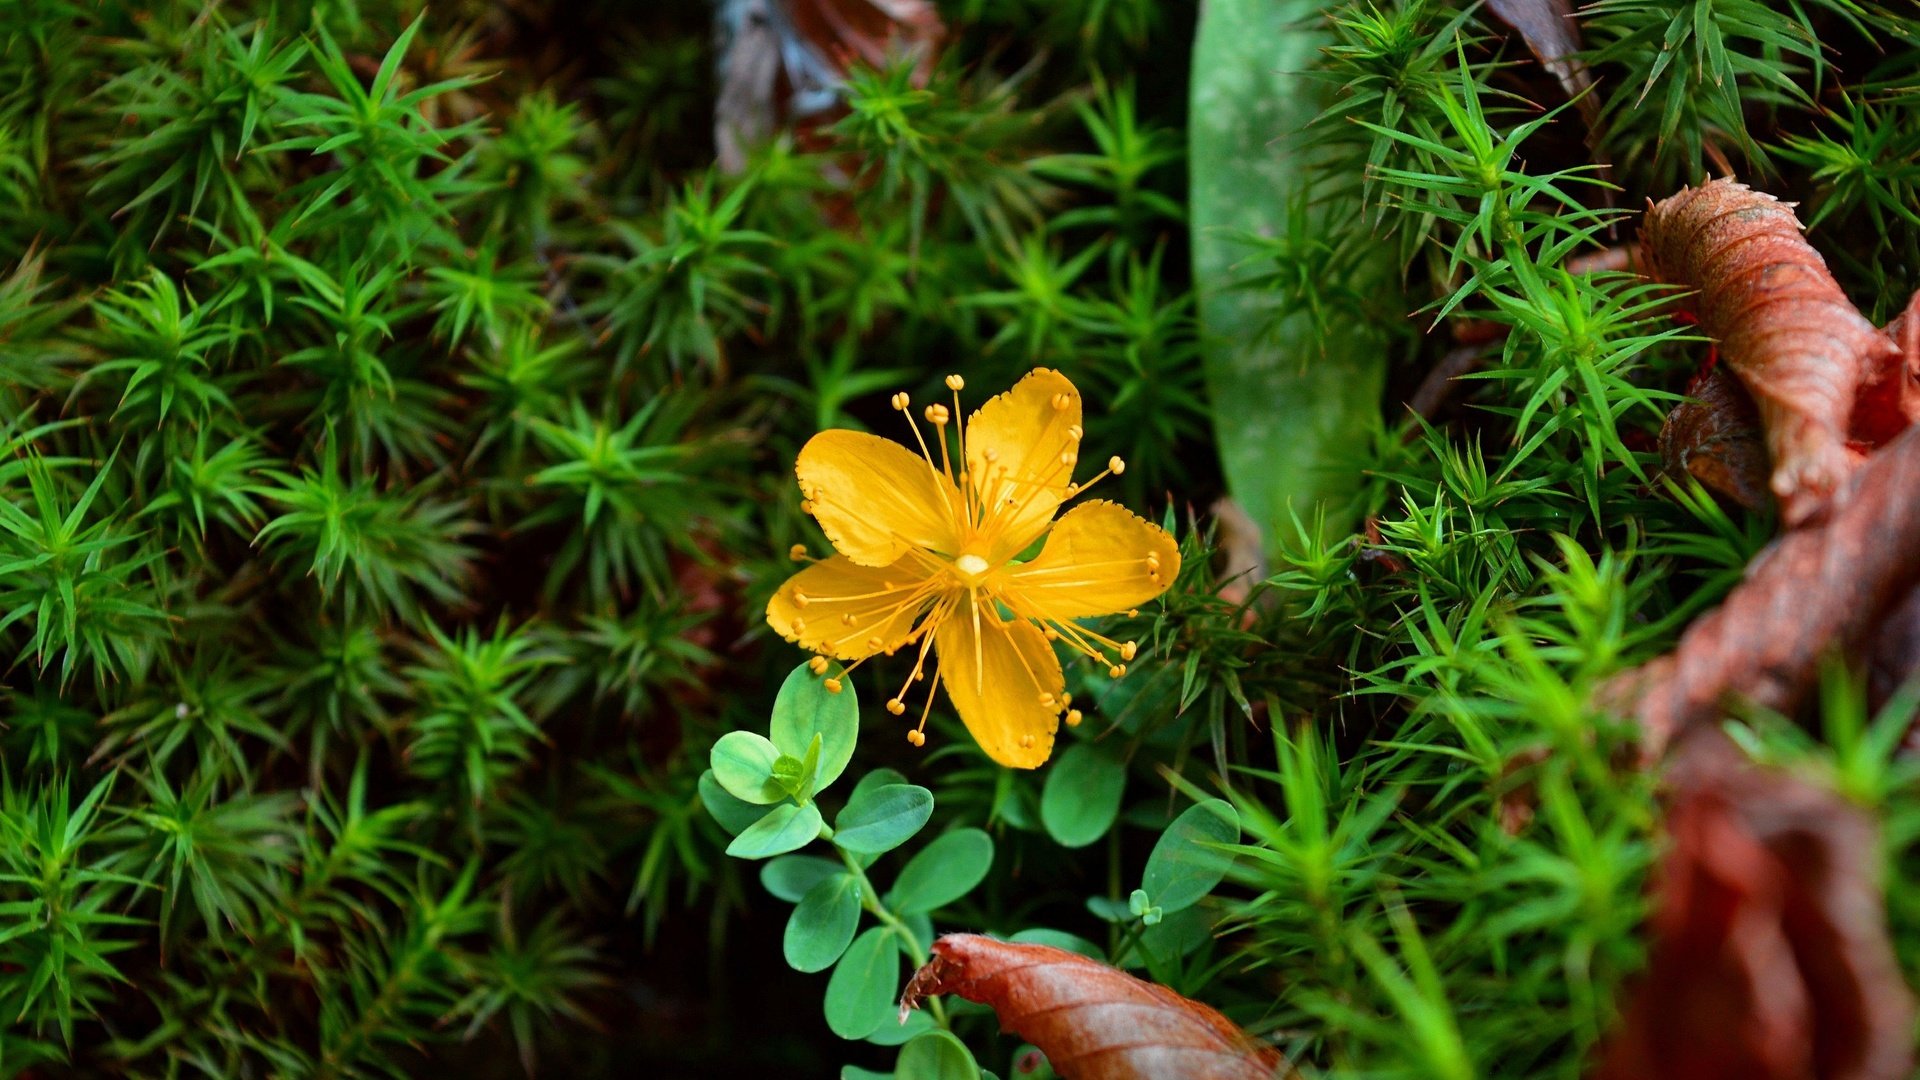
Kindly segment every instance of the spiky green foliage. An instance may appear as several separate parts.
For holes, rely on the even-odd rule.
[[[1461,324],[1494,341],[1445,409],[1415,421],[1392,399],[1351,451],[1367,463],[1359,536],[1333,536],[1309,506],[1264,571],[1221,561],[1234,536],[1208,509],[1222,493],[1187,259],[1185,57],[1198,5],[1130,0],[951,0],[942,60],[856,64],[834,112],[754,149],[741,176],[713,169],[711,7],[707,3],[0,3],[0,1075],[313,1076],[711,1074],[828,1074],[844,1060],[885,1068],[894,1050],[834,1038],[820,1019],[827,976],[787,971],[779,920],[825,873],[860,883],[860,918],[916,957],[935,928],[1035,934],[1098,953],[1233,1013],[1319,1075],[1576,1076],[1644,958],[1645,879],[1660,846],[1653,780],[1626,765],[1628,731],[1589,705],[1599,681],[1659,651],[1736,581],[1773,526],[1662,477],[1649,438],[1699,360],[1698,342],[1632,277],[1577,272],[1570,259],[1632,235],[1624,211],[1724,160],[1797,199],[1847,288],[1884,319],[1920,284],[1913,13],[1878,4],[1603,1],[1581,13],[1602,106],[1597,134],[1480,6],[1444,0],[1336,4],[1309,25],[1329,43],[1300,84],[1326,111],[1293,140],[1313,183],[1275,198],[1275,228],[1248,238],[1245,288],[1396,358],[1395,391],[1415,385]],[[1173,590],[1102,629],[1143,646],[1126,677],[1074,667],[1068,684],[1086,717],[1041,774],[995,768],[937,703],[926,751],[911,752],[871,692],[853,770],[823,801],[836,811],[861,777],[926,786],[935,817],[901,853],[753,868],[724,854],[740,821],[704,772],[721,733],[760,730],[796,653],[760,627],[793,545],[825,554],[791,484],[794,452],[822,427],[893,429],[888,393],[943,399],[942,375],[963,371],[974,403],[1038,364],[1061,369],[1087,396],[1086,447],[1128,465],[1096,491],[1166,523],[1187,558]],[[1920,972],[1920,806],[1901,741],[1910,711],[1837,672],[1815,724],[1746,716],[1741,745],[1826,780],[1885,822],[1892,919],[1903,963]],[[1238,808],[1240,862],[1208,898],[1174,913],[1129,903],[1157,840],[1187,800],[1217,795]],[[986,876],[927,911],[886,892],[921,847],[963,827],[992,836]],[[977,1010],[933,1015],[1003,1077],[1015,1050]],[[883,656],[850,677],[898,686],[909,667]]]

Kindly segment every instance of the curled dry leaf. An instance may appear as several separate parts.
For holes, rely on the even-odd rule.
[[[1292,1075],[1279,1051],[1252,1039],[1216,1010],[1089,958],[1047,946],[1007,943],[976,934],[948,934],[934,943],[931,959],[909,981],[901,1004],[902,1019],[926,997],[949,993],[993,1008],[1003,1027],[1036,1046],[1064,1080],[1153,1080],[1175,1076],[1191,1080],[1267,1080],[1277,1075]]]
[[[737,173],[745,167],[748,151],[788,122],[830,115],[839,105],[839,88],[853,62],[879,67],[895,54],[916,56],[918,77],[923,80],[931,69],[944,27],[931,0],[723,0],[719,19],[723,42],[719,67],[720,86],[715,105],[715,132],[718,163],[724,172]]]
[[[1920,674],[1920,586],[1908,592],[1884,617],[1874,633],[1867,669],[1870,706],[1877,711],[1901,687]]]
[[[1692,737],[1676,751],[1667,824],[1672,844],[1659,869],[1650,966],[1601,1058],[1596,1080],[1892,1080],[1908,1076],[1913,1066],[1910,1038],[1914,1007],[1887,938],[1881,894],[1878,845],[1872,820],[1836,794],[1779,770],[1749,766],[1722,733],[1711,730]]]
[[[1668,414],[1659,435],[1659,447],[1666,472],[1673,477],[1691,476],[1716,493],[1747,509],[1756,510],[1769,505],[1768,466],[1759,417],[1751,399],[1724,367],[1717,366],[1696,379],[1688,389],[1688,399]]]
[[[1644,265],[1658,279],[1695,291],[1692,302],[1702,329],[1717,341],[1727,365],[1752,396],[1758,408],[1772,464],[1770,486],[1789,525],[1811,519],[1861,459],[1849,443],[1857,406],[1909,401],[1907,368],[1893,339],[1873,327],[1846,298],[1817,251],[1802,237],[1800,224],[1789,205],[1731,180],[1714,180],[1649,206],[1643,231]]]
[[[1643,752],[1651,761],[1680,733],[1717,722],[1727,699],[1736,695],[1771,709],[1791,713],[1815,681],[1820,660],[1834,647],[1859,657],[1885,615],[1920,582],[1920,443],[1920,428],[1910,428],[1894,442],[1873,455],[1838,494],[1828,515],[1820,522],[1784,535],[1753,561],[1746,578],[1719,607],[1692,622],[1673,652],[1620,676],[1601,689],[1601,705],[1639,719]]]
[[[1259,526],[1239,503],[1227,496],[1214,501],[1210,509],[1216,524],[1216,546],[1219,553],[1220,595],[1235,604],[1243,604],[1250,598],[1254,584],[1268,578],[1269,570],[1265,552],[1265,541]]]

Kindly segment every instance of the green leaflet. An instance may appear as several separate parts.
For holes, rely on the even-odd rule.
[[[1281,311],[1269,292],[1234,288],[1250,274],[1245,264],[1254,253],[1235,233],[1278,236],[1287,228],[1289,202],[1307,181],[1307,164],[1291,140],[1324,106],[1323,86],[1302,75],[1327,37],[1316,30],[1326,5],[1316,0],[1209,0],[1202,9],[1195,45],[1189,119],[1192,249],[1205,371],[1221,458],[1231,494],[1261,528],[1267,548],[1291,533],[1290,509],[1306,522],[1324,504],[1329,530],[1351,524],[1347,497],[1354,493],[1379,407],[1387,362],[1378,342],[1362,331],[1342,335],[1337,312],[1324,341],[1305,310]]]

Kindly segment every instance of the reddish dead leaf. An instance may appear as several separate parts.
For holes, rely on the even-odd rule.
[[[1722,733],[1698,734],[1677,750],[1667,822],[1671,846],[1658,872],[1651,963],[1617,1030],[1608,1042],[1595,1080],[1895,1080],[1911,1073],[1913,1005],[1885,931],[1875,825],[1865,814],[1833,793],[1785,772],[1749,766]]]
[[[930,0],[724,0],[721,19],[725,40],[720,63],[720,85],[715,107],[716,156],[723,172],[737,173],[745,167],[749,149],[785,125],[798,122],[804,127],[828,121],[840,112],[839,85],[855,62],[878,67],[899,54],[915,57],[917,81],[924,81],[932,66],[944,26]]]
[[[1846,298],[1817,251],[1807,243],[1790,206],[1731,180],[1714,180],[1649,207],[1643,232],[1644,264],[1658,279],[1695,291],[1691,301],[1702,329],[1718,343],[1722,356],[1757,404],[1772,464],[1770,484],[1789,526],[1810,520],[1853,469],[1862,456],[1848,444],[1861,388],[1883,384],[1887,389],[1863,400],[1905,400],[1906,368],[1891,338],[1873,327]]]
[[[1639,720],[1646,759],[1656,758],[1674,737],[1692,728],[1717,722],[1729,697],[1740,697],[1774,710],[1791,713],[1815,681],[1820,660],[1833,648],[1860,657],[1886,614],[1920,582],[1920,443],[1920,427],[1911,429],[1872,456],[1837,495],[1831,510],[1820,522],[1781,536],[1749,566],[1747,576],[1718,608],[1692,622],[1673,652],[1611,681],[1600,693],[1602,705]]]
[[[1659,448],[1666,471],[1674,477],[1692,475],[1710,490],[1751,511],[1769,505],[1768,464],[1758,414],[1749,395],[1723,367],[1717,366],[1692,382],[1687,391],[1688,398],[1668,415],[1659,434]]]
[[[1590,127],[1598,120],[1598,101],[1587,91],[1594,81],[1584,62],[1576,55],[1582,47],[1578,25],[1573,18],[1571,0],[1488,0],[1488,9],[1519,33],[1536,58],[1556,77],[1569,97],[1577,102]]]
[[[1868,669],[1869,704],[1877,711],[1901,687],[1920,674],[1920,587],[1909,592],[1883,619],[1874,634]]]
[[[1214,502],[1210,509],[1216,525],[1215,541],[1219,560],[1220,596],[1237,605],[1245,604],[1252,594],[1253,587],[1269,575],[1264,542],[1259,526],[1236,501],[1224,496]]]
[[[932,958],[909,981],[901,1004],[902,1019],[926,997],[948,993],[994,1008],[1002,1026],[1036,1046],[1064,1080],[1157,1080],[1171,1076],[1193,1080],[1264,1080],[1292,1073],[1277,1050],[1252,1039],[1216,1010],[1097,961],[1052,947],[1001,942],[981,935],[949,934],[934,942]]]

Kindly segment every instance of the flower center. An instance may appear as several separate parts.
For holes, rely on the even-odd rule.
[[[970,586],[977,585],[990,569],[990,565],[986,559],[978,554],[969,552],[961,555],[953,564],[954,569],[963,584]]]

